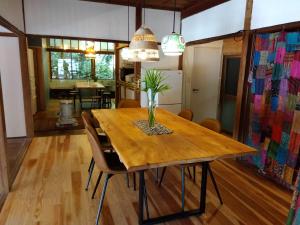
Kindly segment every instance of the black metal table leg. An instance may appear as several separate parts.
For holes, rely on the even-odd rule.
[[[196,209],[189,210],[185,211],[184,208],[184,204],[185,204],[184,200],[185,186],[185,172],[184,165],[181,169],[182,183],[182,208],[183,209],[178,212],[167,215],[146,219],[144,221],[144,201],[145,195],[144,197],[145,188],[144,171],[139,172],[140,176],[139,185],[139,225],[150,225],[172,221],[177,219],[181,219],[193,216],[199,216],[205,213],[206,203],[206,196],[207,180],[208,166],[208,162],[203,162],[202,165],[202,177],[200,195],[201,193],[199,207]]]
[[[203,213],[205,213],[206,203],[206,197],[207,183],[207,179],[208,167],[209,163],[207,162],[203,162],[202,165],[202,176],[201,185],[200,202],[200,211]]]
[[[185,167],[183,166],[181,166],[181,173],[182,185],[181,183],[182,193],[181,199],[182,205],[182,211],[184,211],[185,205]]]
[[[145,192],[144,187],[145,183],[144,182],[144,171],[139,171],[139,210],[138,215],[139,225],[143,225],[144,219],[144,190]]]

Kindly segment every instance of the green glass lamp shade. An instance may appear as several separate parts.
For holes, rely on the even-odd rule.
[[[161,45],[163,53],[168,56],[180,56],[184,52],[185,46],[185,42],[183,36],[180,34],[173,32],[172,34],[165,36],[162,40]]]

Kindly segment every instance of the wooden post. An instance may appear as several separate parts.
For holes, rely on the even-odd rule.
[[[142,0],[137,0],[136,3],[136,30],[139,29],[142,24]],[[135,63],[134,64],[135,78],[136,82],[141,79],[141,63],[139,62],[137,62]],[[135,90],[135,98],[136,100],[140,100],[140,92],[139,90]],[[126,94],[126,89],[125,92]]]
[[[242,50],[240,66],[238,85],[237,94],[236,106],[235,117],[235,121],[234,125],[233,136],[235,139],[239,139],[239,135],[241,131],[240,129],[241,125],[241,117],[243,98],[244,93],[245,89],[245,83],[248,72],[246,69],[247,67],[247,61],[249,61],[248,54],[250,50],[250,36],[251,20],[252,14],[253,0],[247,0],[244,24],[244,33]]]
[[[22,85],[23,89],[24,109],[25,115],[26,131],[27,137],[30,138],[34,136],[34,124],[33,120],[31,99],[30,88],[30,81],[28,69],[27,43],[26,36],[24,35],[19,35],[19,39],[20,59],[21,65]]]
[[[121,88],[119,84],[120,76],[120,53],[119,44],[117,44],[119,43],[115,44],[115,88],[116,86],[115,91],[115,105],[117,106],[120,99],[120,88]]]

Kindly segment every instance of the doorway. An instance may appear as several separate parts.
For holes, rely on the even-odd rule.
[[[241,60],[240,56],[232,55],[226,55],[223,59],[222,79],[221,83],[220,98],[219,119],[221,124],[221,128],[222,132],[226,133],[232,136],[234,127],[235,117],[236,104],[237,92],[239,74],[240,66],[240,60]]]
[[[194,121],[198,122],[203,120],[207,118],[217,118],[220,84],[220,78],[222,59],[222,49],[223,41],[217,41],[207,44],[205,44],[195,47],[194,54],[193,71],[191,81],[191,109],[194,114]]]

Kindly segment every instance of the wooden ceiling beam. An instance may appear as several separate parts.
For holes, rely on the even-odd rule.
[[[99,3],[112,4],[117,5],[128,6],[128,4],[126,0],[107,0],[80,0],[82,1],[95,2]],[[161,4],[163,5],[159,4],[147,3],[147,0],[146,3],[146,8],[156,9],[167,10],[173,11],[174,10],[174,6],[172,6]],[[130,6],[135,7],[136,7],[136,1],[134,0],[130,0]],[[177,6],[176,9],[176,11],[181,11],[181,8]]]
[[[182,19],[183,19],[190,16],[213,7],[228,1],[230,0],[202,0],[195,3],[191,3],[190,6],[189,6],[185,8],[181,11],[181,15]]]

